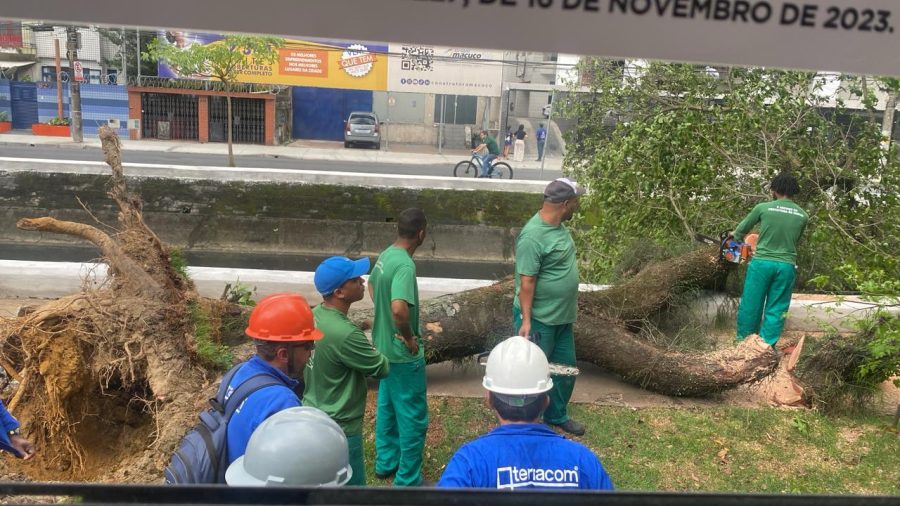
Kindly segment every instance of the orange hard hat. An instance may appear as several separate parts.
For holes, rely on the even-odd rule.
[[[248,326],[245,331],[246,335],[252,338],[267,341],[291,342],[302,341],[315,341],[323,338],[323,333],[315,328],[313,315],[310,307],[305,298],[298,294],[290,293],[282,293],[268,296],[260,300],[251,313]]]

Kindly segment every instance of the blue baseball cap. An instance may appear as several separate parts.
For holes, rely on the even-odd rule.
[[[346,257],[340,256],[334,256],[323,261],[316,269],[314,276],[314,283],[317,291],[323,296],[329,296],[347,281],[361,276],[368,273],[370,268],[370,260],[366,257],[356,260],[352,260]]]

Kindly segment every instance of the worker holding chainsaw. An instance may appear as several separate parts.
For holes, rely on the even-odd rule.
[[[576,365],[573,326],[576,319],[579,278],[574,242],[564,222],[572,218],[579,205],[579,198],[586,190],[568,178],[558,178],[545,187],[542,208],[523,227],[516,241],[515,292],[513,307],[513,323],[518,335],[530,339],[542,349],[550,362],[565,365]],[[583,435],[586,427],[567,416],[567,405],[574,388],[575,376],[560,376],[555,378],[553,388],[549,393],[550,403],[543,416],[544,421],[574,435]]]
[[[733,234],[734,240],[741,241],[757,225],[759,230],[755,253],[747,268],[743,292],[737,315],[737,337],[739,341],[752,334],[758,334],[769,345],[774,346],[780,337],[789,308],[796,275],[797,244],[808,222],[808,214],[792,200],[799,192],[799,183],[793,175],[782,173],[773,179],[770,186],[774,200],[756,205],[747,217],[738,225]]]

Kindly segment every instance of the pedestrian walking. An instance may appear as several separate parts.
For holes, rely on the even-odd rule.
[[[513,143],[513,133],[511,127],[507,126],[506,129],[502,154],[502,159],[509,159],[509,153]]]
[[[576,362],[573,327],[577,314],[577,302],[579,278],[574,241],[564,223],[572,218],[579,205],[579,199],[586,191],[569,178],[559,178],[545,187],[543,207],[523,227],[516,241],[515,292],[513,307],[514,328],[518,330],[518,335],[529,338],[544,351],[549,361],[574,366]],[[544,421],[575,435],[584,435],[585,427],[570,418],[567,412],[567,404],[571,397],[575,381],[575,376],[557,376],[549,395],[550,403],[543,415]]]
[[[525,149],[525,144],[524,140],[528,137],[527,136],[524,125],[520,124],[517,130],[514,134],[514,150],[513,157],[516,162],[520,162],[524,161]]]
[[[780,174],[771,181],[770,187],[774,200],[756,205],[746,218],[740,222],[733,234],[734,239],[741,241],[756,225],[760,228],[755,253],[747,268],[742,295],[737,315],[737,337],[739,341],[752,334],[757,334],[772,347],[779,340],[790,305],[796,275],[797,245],[808,223],[808,214],[792,200],[799,192],[799,184],[796,178],[789,174]]]
[[[421,474],[422,458],[429,418],[426,396],[426,384],[424,350],[419,323],[420,307],[415,264],[412,257],[425,240],[427,223],[425,213],[419,208],[409,208],[400,213],[397,226],[398,236],[395,242],[381,253],[369,277],[369,288],[374,304],[373,340],[376,348],[389,359],[391,373],[379,384],[376,418],[376,451],[375,474],[380,479],[386,479],[393,475],[395,486],[420,486],[423,481]]]
[[[547,392],[553,388],[547,358],[537,345],[520,336],[514,336],[503,341],[491,350],[482,384],[488,393],[487,404],[495,413],[501,425],[489,433],[463,446],[451,457],[439,482],[438,487],[485,488],[511,490],[530,488],[558,490],[575,489],[613,490],[613,484],[597,456],[586,446],[566,439],[539,422],[542,414],[550,402]]]
[[[347,485],[366,486],[363,436],[363,423],[368,388],[365,377],[386,378],[391,368],[387,358],[376,350],[360,328],[349,319],[347,315],[352,304],[361,300],[365,293],[365,283],[361,277],[369,272],[370,262],[368,258],[353,260],[338,255],[325,260],[316,268],[313,282],[325,301],[313,309],[316,326],[325,336],[317,343],[316,352],[307,363],[305,373],[304,405],[319,408],[338,424],[346,435],[353,475]]]
[[[538,156],[537,161],[541,161],[543,159],[545,146],[548,133],[542,122],[536,132],[536,137]]]

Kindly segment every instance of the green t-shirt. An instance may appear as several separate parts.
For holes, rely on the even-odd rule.
[[[790,199],[780,199],[756,205],[748,216],[739,224],[734,233],[735,239],[742,240],[759,223],[759,236],[754,257],[758,259],[782,262],[796,265],[797,255],[796,246],[808,222],[808,214]]]
[[[408,363],[424,356],[424,349],[419,326],[419,299],[415,264],[406,250],[392,245],[382,252],[372,270],[369,280],[372,290],[374,306],[374,318],[372,334],[375,347],[393,363]],[[410,326],[419,343],[419,353],[415,356],[410,354],[403,340],[397,337],[399,331],[394,323],[391,304],[395,300],[405,300],[409,306],[409,318]]]
[[[577,302],[579,279],[574,242],[568,230],[564,225],[554,226],[545,223],[538,212],[528,221],[519,234],[516,245],[516,273],[514,306],[520,309],[519,296],[522,275],[537,277],[532,308],[532,318],[548,325],[561,325],[575,322],[577,314]]]
[[[386,357],[376,350],[362,331],[345,315],[340,311],[321,304],[313,309],[316,327],[324,333],[324,337],[316,343],[316,347],[306,366],[304,373],[305,388],[303,398],[303,404],[321,409],[340,425],[347,435],[361,435],[366,402],[367,390],[366,376],[385,378],[389,372],[389,363]]]
[[[486,136],[484,140],[484,144],[485,144],[490,154],[499,155],[500,151],[499,147],[496,141],[493,137]]]

